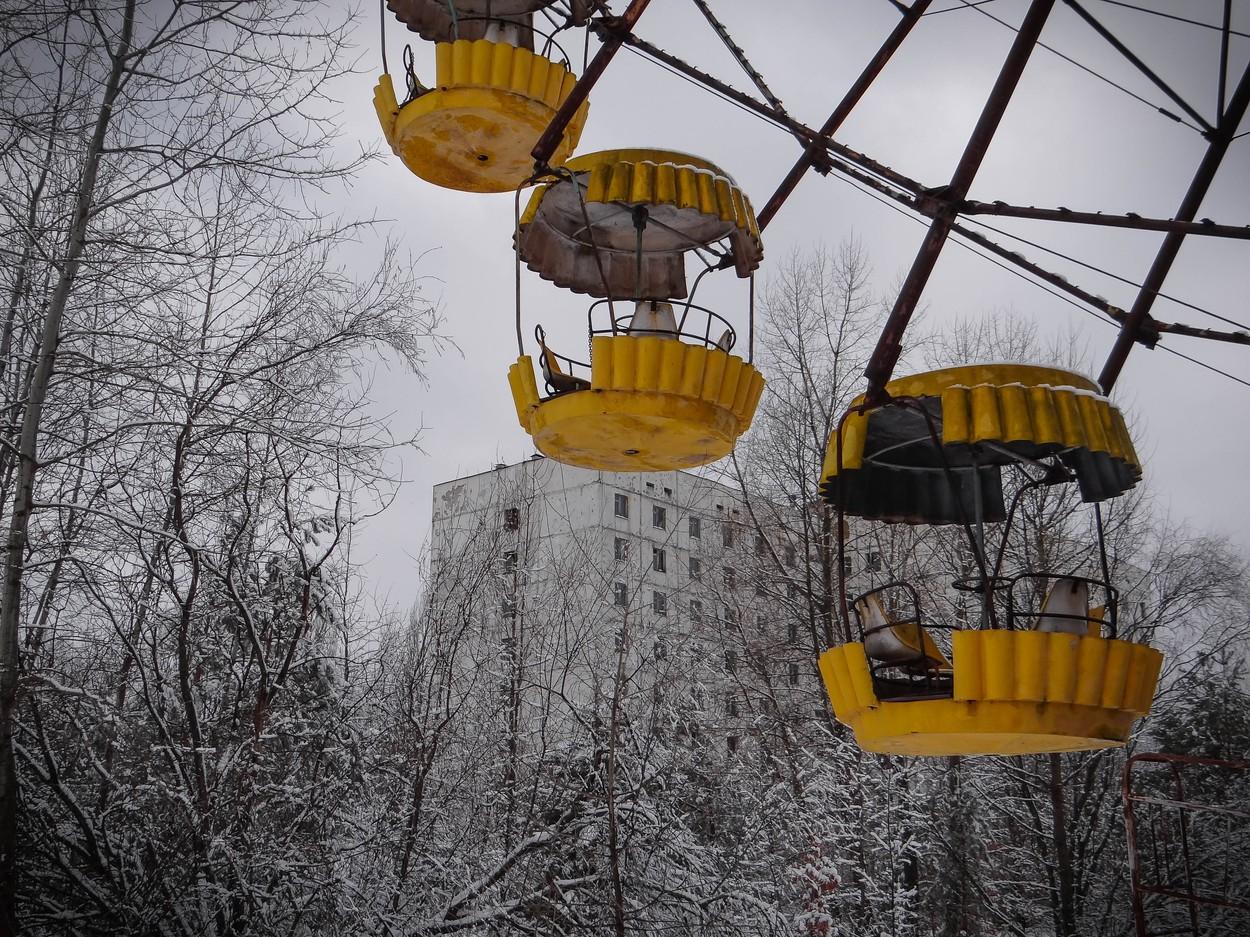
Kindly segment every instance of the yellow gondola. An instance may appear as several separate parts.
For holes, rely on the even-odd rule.
[[[910,524],[964,523],[977,547],[978,574],[956,580],[954,587],[980,595],[983,612],[980,627],[925,626],[918,592],[907,582],[888,583],[848,603],[843,582],[843,614],[854,614],[860,638],[830,647],[818,661],[837,719],[852,728],[861,747],[870,751],[917,755],[1021,754],[1123,746],[1136,719],[1149,711],[1163,658],[1157,650],[1118,637],[1116,622],[1118,594],[1109,581],[1097,512],[1102,577],[1082,576],[1071,570],[1029,570],[1003,575],[1000,557],[990,566],[979,530],[984,522],[1006,520],[1008,532],[1015,509],[1004,509],[1002,468],[1029,465],[1042,471],[1016,494],[1040,485],[1076,482],[1084,501],[1096,503],[1125,493],[1141,478],[1141,468],[1121,414],[1088,378],[1061,369],[1005,364],[949,368],[890,381],[883,404],[868,406],[856,400],[829,441],[821,482],[822,494],[845,515]],[[1038,609],[1019,599],[1020,585],[1050,586]],[[1091,594],[1102,591],[1103,604],[1091,608]],[[949,631],[947,649],[933,638]]]
[[[436,73],[434,87],[424,88],[408,68],[408,98],[399,102],[389,73],[382,73],[374,90],[374,106],[388,144],[412,172],[429,182],[455,190],[486,193],[516,190],[533,172],[532,148],[577,82],[566,61],[556,61],[533,51],[532,10],[549,4],[533,0],[487,3],[477,0],[458,0],[453,4],[431,0],[391,0],[389,5],[399,19],[424,38],[435,40]],[[559,166],[574,151],[585,123],[588,101],[577,110],[548,163]]]
[[[765,383],[750,359],[733,354],[738,335],[726,319],[706,308],[676,301],[686,296],[685,255],[726,244],[722,257],[748,277],[763,255],[751,205],[729,176],[706,160],[666,151],[633,149],[591,154],[571,160],[556,179],[536,190],[518,224],[517,258],[557,285],[605,298],[589,310],[590,362],[579,362],[550,350],[540,327],[536,332],[545,393],[539,392],[533,361],[523,350],[508,374],[519,421],[545,455],[570,464],[609,471],[662,471],[700,466],[727,455],[751,422]],[[618,314],[618,301],[632,306],[630,314]]]

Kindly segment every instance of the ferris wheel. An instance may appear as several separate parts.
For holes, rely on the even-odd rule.
[[[1057,0],[1031,0],[948,182],[929,187],[835,140],[836,133],[932,6],[932,0],[891,1],[900,18],[819,129],[795,121],[704,0],[692,0],[757,89],[748,95],[634,33],[649,0],[632,0],[619,16],[600,0],[385,0],[397,19],[435,48],[435,83],[424,86],[404,56],[405,98],[400,101],[385,70],[373,99],[385,138],[410,171],[431,183],[468,192],[515,192],[516,326],[518,356],[507,372],[518,421],[543,454],[567,464],[613,471],[662,471],[704,465],[728,455],[751,423],[766,384],[754,357],[754,273],[763,259],[762,233],[808,170],[834,173],[927,220],[927,229],[865,369],[866,388],[838,420],[816,486],[838,519],[839,553],[845,553],[848,523],[950,526],[962,531],[971,563],[951,575],[950,587],[973,598],[978,614],[958,625],[924,620],[923,584],[899,580],[850,598],[842,562],[838,622],[818,663],[836,715],[869,751],[921,755],[1060,752],[1122,745],[1155,696],[1163,655],[1126,635],[1108,566],[1101,505],[1130,491],[1143,476],[1142,462],[1111,394],[1130,351],[1174,334],[1245,345],[1250,333],[1160,321],[1151,312],[1182,244],[1190,236],[1248,239],[1250,228],[1199,218],[1200,207],[1250,105],[1250,67],[1229,87],[1229,13],[1225,4],[1216,115],[1206,119],[1078,0],[1064,3],[1170,101],[1162,113],[1201,132],[1207,148],[1173,218],[973,201],[968,193]],[[895,377],[911,318],[943,250],[952,235],[1119,327],[1097,379],[1039,363],[976,364]],[[792,133],[803,149],[759,214],[730,173],[708,158],[645,146],[574,155],[588,116],[590,91],[623,46]],[[1164,237],[1133,304],[1124,310],[965,226],[965,218],[984,214],[1160,232]],[[1049,486],[1071,488],[1093,515],[1096,568],[1007,567],[1020,497]],[[522,318],[519,283],[526,267],[555,288],[589,296],[586,356],[552,348],[542,324]],[[697,287],[706,274],[731,269],[746,282],[745,316],[695,305]],[[594,34],[602,44],[576,78],[561,42]],[[996,547],[987,538],[986,524],[1002,525]],[[977,3],[959,2],[997,20]]]

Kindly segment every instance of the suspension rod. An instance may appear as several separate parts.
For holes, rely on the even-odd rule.
[[[957,212],[953,205],[965,198],[1056,0],[1033,0],[1029,8],[948,185],[943,192],[945,203],[934,218],[901,289],[865,372],[869,382],[865,399],[870,404],[880,403],[885,395],[885,389],[901,351],[902,337],[957,217]]]

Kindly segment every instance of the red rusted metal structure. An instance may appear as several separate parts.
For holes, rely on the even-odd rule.
[[[1119,332],[1098,378],[1104,394],[1110,392],[1133,345],[1154,347],[1163,333],[1248,345],[1250,334],[1243,327],[1223,330],[1157,320],[1150,312],[1186,236],[1250,239],[1250,226],[1220,223],[1197,217],[1202,201],[1250,105],[1250,66],[1228,95],[1230,1],[1225,1],[1221,35],[1215,114],[1208,119],[1077,0],[1032,0],[1019,28],[986,14],[1017,33],[949,183],[930,187],[836,141],[833,136],[909,35],[929,11],[931,0],[889,0],[902,17],[821,127],[815,130],[792,117],[705,2],[693,0],[764,98],[747,94],[638,36],[632,32],[648,0],[632,0],[622,16],[611,16],[603,0],[591,4],[600,14],[586,23],[604,44],[576,86],[569,106],[580,103],[622,45],[791,133],[803,148],[799,159],[782,180],[758,217],[761,229],[768,224],[809,169],[839,175],[929,219],[930,225],[866,370],[869,400],[880,400],[897,359],[906,327],[947,240],[952,234],[992,254],[991,261],[1017,267],[1045,288],[1058,290],[1119,325]],[[1163,218],[968,200],[968,190],[1035,46],[1056,51],[1038,39],[1051,12],[1062,1],[1171,101],[1180,113],[1156,106],[1161,115],[1191,127],[1208,141],[1207,150],[1174,217]],[[960,223],[960,218],[983,214],[1156,231],[1166,235],[1130,309],[1120,308]],[[557,114],[533,152],[539,170],[562,132],[568,114]],[[980,6],[960,0],[970,10]]]
[[[1250,933],[1250,762],[1143,752],[1128,758],[1123,771],[1122,784],[1135,930],[1137,937],[1184,935],[1191,937],[1231,937]]]

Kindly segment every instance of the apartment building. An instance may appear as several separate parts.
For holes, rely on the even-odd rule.
[[[732,752],[749,740],[760,713],[798,707],[808,718],[823,713],[823,697],[815,667],[815,613],[823,608],[823,584],[815,581],[794,508],[744,501],[739,490],[690,472],[611,474],[535,458],[435,485],[432,532],[432,599],[470,605],[484,641],[535,642],[526,655],[543,673],[528,677],[587,707],[602,701],[619,662],[628,679],[652,692],[682,695],[696,716],[687,731],[710,734]],[[450,575],[453,565],[483,570],[481,575]]]

